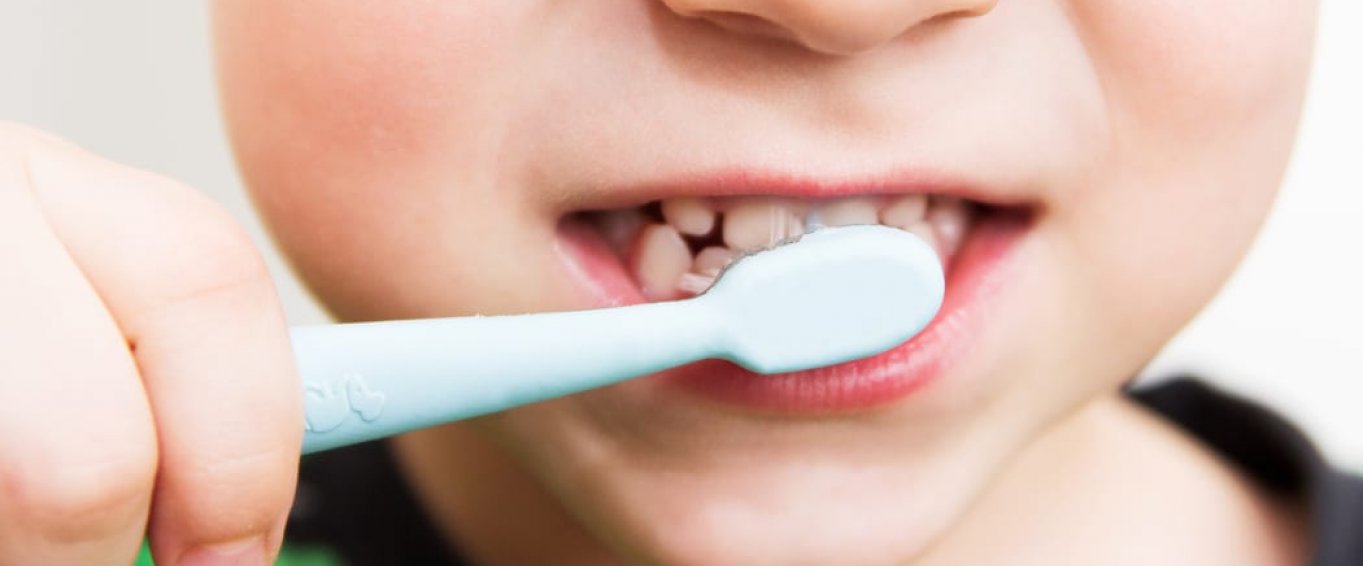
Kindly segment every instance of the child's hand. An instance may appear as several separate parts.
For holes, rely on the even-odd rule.
[[[263,564],[276,548],[293,495],[302,429],[301,399],[280,306],[263,262],[245,233],[222,208],[193,190],[166,179],[111,163],[34,131],[0,124],[0,404],[0,555],[6,564],[108,564],[130,562],[146,533],[159,564],[197,563],[214,549],[243,553],[244,562]]]

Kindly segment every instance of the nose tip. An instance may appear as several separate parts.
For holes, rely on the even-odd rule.
[[[662,0],[667,7],[680,16],[705,19],[722,28],[735,33],[778,38],[797,43],[813,51],[834,55],[850,55],[871,50],[889,42],[922,23],[946,18],[979,16],[991,11],[999,0],[668,0]]]

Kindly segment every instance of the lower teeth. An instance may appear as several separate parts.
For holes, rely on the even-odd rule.
[[[644,227],[637,242],[632,262],[634,275],[646,297],[651,300],[666,300],[678,298],[681,291],[679,284],[683,276],[691,273],[693,260],[689,247],[678,231],[668,224],[651,224]]]

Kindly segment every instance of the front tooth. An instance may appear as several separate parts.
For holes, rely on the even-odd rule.
[[[923,219],[927,208],[927,197],[923,194],[914,194],[896,197],[881,213],[881,222],[886,225],[907,230],[915,223]]]
[[[806,233],[806,229],[803,217],[801,214],[793,210],[788,210],[783,239],[795,239],[801,237]]]
[[[770,247],[785,239],[798,236],[803,233],[803,226],[798,217],[786,207],[773,200],[763,199],[756,199],[735,205],[726,211],[723,224],[723,241],[729,247],[742,252],[754,251]]]
[[[928,222],[932,227],[943,249],[949,251],[955,250],[962,240],[969,221],[969,211],[965,202],[955,198],[942,197],[935,199],[926,217]]]
[[[705,275],[694,273],[685,273],[680,278],[677,286],[680,291],[692,295],[699,295],[705,292],[713,285],[716,280],[714,276]]]
[[[720,246],[711,246],[700,251],[696,256],[691,270],[696,273],[713,277],[734,260],[737,254],[728,247]]]
[[[662,213],[666,222],[677,228],[680,233],[695,236],[703,236],[709,234],[714,228],[716,213],[706,202],[698,198],[688,197],[678,197],[663,200],[661,204]]]
[[[938,238],[935,233],[932,226],[925,221],[919,220],[902,229],[914,234],[922,239],[937,252],[940,261],[943,256],[943,249]]]
[[[673,226],[662,224],[651,224],[645,227],[635,248],[633,266],[633,272],[645,296],[651,300],[665,300],[677,297],[677,288],[679,280],[690,269],[692,262],[690,251],[682,237]]]
[[[877,224],[878,207],[873,200],[866,198],[846,198],[832,201],[821,207],[818,212],[820,223],[828,227]]]

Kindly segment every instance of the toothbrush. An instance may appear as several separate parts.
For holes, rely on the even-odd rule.
[[[881,353],[915,336],[935,317],[944,296],[944,278],[939,259],[930,245],[908,232],[881,226],[823,228],[791,242],[748,256],[729,266],[709,291],[690,299],[584,311],[306,326],[292,328],[293,347],[306,398],[304,453],[326,450],[575,393],[709,358],[727,359],[757,373],[781,373],[832,365]]]

